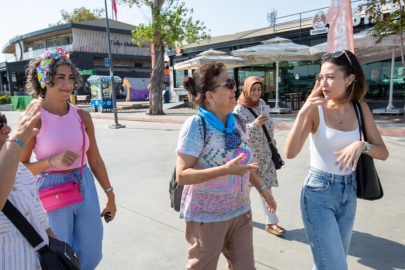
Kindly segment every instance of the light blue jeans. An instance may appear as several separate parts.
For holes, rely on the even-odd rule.
[[[315,264],[313,270],[348,270],[346,259],[348,254],[356,211],[357,185],[354,172],[347,175],[335,175],[310,167],[301,193],[301,210],[302,218],[310,244]]]
[[[99,201],[96,189],[94,176],[86,164],[83,170],[83,177],[80,181],[80,170],[69,173],[77,179],[81,182],[81,191],[84,197],[82,202],[48,212],[50,225],[51,229],[59,239],[70,244],[77,254],[81,262],[82,270],[95,270],[102,258],[102,249],[103,227],[100,215],[100,210]],[[42,189],[71,181],[71,178],[60,174],[46,176],[39,183],[39,189]]]

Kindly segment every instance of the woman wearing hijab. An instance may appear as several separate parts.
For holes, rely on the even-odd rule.
[[[253,154],[253,162],[257,162],[259,166],[256,172],[270,193],[272,187],[278,187],[277,173],[272,158],[272,153],[269,146],[269,143],[262,127],[264,125],[271,139],[272,144],[276,147],[276,142],[274,138],[274,123],[269,113],[263,115],[261,110],[262,106],[269,106],[260,98],[263,92],[263,79],[255,76],[250,76],[245,80],[242,92],[238,99],[238,105],[235,107],[234,112],[242,117],[247,124],[247,128],[249,136],[248,144]],[[266,207],[265,202],[261,199],[266,220],[266,225],[265,230],[270,233],[277,235],[282,235],[285,233],[285,229],[277,225],[279,221],[277,215],[268,211]],[[256,118],[254,114],[249,110],[253,110],[258,117]]]

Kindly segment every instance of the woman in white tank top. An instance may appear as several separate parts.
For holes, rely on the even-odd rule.
[[[286,142],[285,151],[286,157],[290,159],[296,157],[301,150],[309,134],[311,158],[309,170],[301,194],[301,212],[303,221],[311,247],[315,264],[314,269],[320,270],[327,269],[348,270],[346,259],[350,244],[356,209],[356,195],[357,185],[355,177],[355,171],[360,153],[365,152],[374,159],[386,160],[388,156],[388,151],[379,133],[367,104],[361,101],[367,91],[364,73],[356,57],[349,51],[340,51],[333,53],[327,53],[322,57],[321,72],[311,93],[298,115]],[[353,101],[360,101],[361,107],[364,113],[365,125],[369,142],[360,141],[359,129]]]

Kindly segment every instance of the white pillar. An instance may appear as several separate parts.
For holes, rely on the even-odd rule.
[[[389,101],[388,105],[386,109],[389,110],[390,110],[394,109],[393,102],[393,90],[394,78],[395,60],[395,47],[393,47],[392,51],[392,55],[391,72],[390,84],[389,95]]]

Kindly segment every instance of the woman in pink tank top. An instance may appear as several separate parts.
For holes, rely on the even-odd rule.
[[[79,180],[84,200],[78,203],[70,205],[48,212],[49,216],[50,226],[58,238],[70,244],[77,252],[84,270],[95,269],[102,258],[102,247],[103,229],[100,216],[105,216],[110,222],[114,219],[116,212],[115,196],[109,180],[105,165],[97,147],[93,122],[89,113],[68,103],[72,91],[80,87],[82,79],[74,65],[69,58],[69,54],[59,47],[56,51],[48,51],[39,57],[31,60],[26,72],[27,78],[26,91],[36,99],[42,99],[41,119],[37,125],[39,133],[26,144],[21,160],[32,173],[38,177],[50,172],[61,172],[69,174]],[[63,174],[53,174],[43,177],[39,182],[39,190],[71,181],[71,178]],[[105,207],[101,212],[93,174],[106,194],[108,199]],[[83,143],[85,143],[85,155],[82,170],[82,157]],[[85,133],[83,137],[82,124],[83,122]],[[32,153],[35,161],[30,162]],[[83,173],[81,178],[81,168]]]

